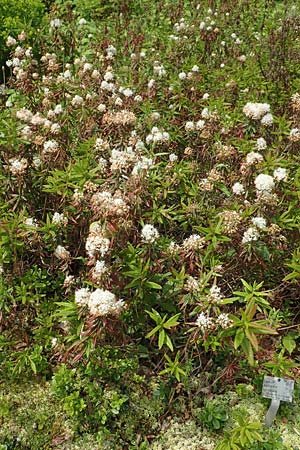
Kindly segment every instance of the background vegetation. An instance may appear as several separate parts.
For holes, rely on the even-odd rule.
[[[31,0],[0,5],[4,26],[1,33],[6,75],[1,86],[0,266],[0,378],[2,389],[0,400],[0,449],[183,449],[283,449],[294,450],[300,446],[299,402],[282,405],[274,427],[268,430],[262,425],[269,401],[261,398],[263,375],[299,378],[299,302],[300,256],[299,237],[300,47],[299,43],[300,9],[297,2],[268,0],[212,1],[71,1],[40,2]],[[300,393],[296,382],[294,398]]]

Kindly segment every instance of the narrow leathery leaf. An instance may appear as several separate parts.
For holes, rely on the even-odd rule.
[[[258,321],[251,323],[251,328],[255,328],[255,332],[260,334],[264,334],[277,335],[278,333],[277,331],[269,327],[262,324]]]
[[[149,338],[153,336],[157,331],[161,329],[161,326],[159,325],[157,326],[150,331],[146,336],[146,338]]]
[[[152,319],[157,323],[161,321],[162,321],[162,319],[159,313],[153,309],[152,308],[152,312],[151,312],[147,310],[145,311],[151,318]]]
[[[160,350],[164,344],[165,340],[166,333],[165,332],[162,328],[159,333],[159,339],[158,344]]]
[[[158,290],[162,289],[162,286],[159,284],[154,282],[148,281],[145,283],[146,288],[147,287],[153,289]]]
[[[174,349],[172,341],[168,335],[166,333],[166,338],[165,340],[166,344],[171,351],[175,350]]]
[[[245,337],[245,333],[244,333],[243,329],[238,329],[236,335],[235,334],[234,344],[234,348],[237,350],[243,341]]]
[[[179,313],[175,315],[170,318],[163,324],[164,328],[169,329],[172,327],[173,327],[179,324],[179,322],[177,322],[177,320],[181,314]]]
[[[258,351],[258,342],[256,337],[255,334],[248,329],[249,330],[245,330],[245,332],[246,336],[255,350]]]

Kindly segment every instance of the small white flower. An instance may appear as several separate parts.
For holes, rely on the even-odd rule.
[[[101,103],[101,104],[98,105],[97,110],[100,112],[105,112],[106,110],[106,105]]]
[[[261,193],[267,192],[268,193],[272,192],[272,191],[274,187],[274,180],[272,176],[265,174],[259,174],[255,179],[255,181],[254,181],[257,191]]]
[[[24,222],[25,225],[29,227],[37,227],[38,225],[36,221],[36,219],[32,218],[27,218]]]
[[[262,137],[261,137],[257,139],[256,144],[257,150],[259,151],[263,150],[267,148],[267,144],[265,139]]]
[[[279,167],[280,168],[276,168],[273,173],[274,179],[278,182],[282,181],[286,181],[287,179],[287,169]]]
[[[179,72],[179,79],[182,80],[186,79],[187,75],[185,72],[181,72],[180,74]]]
[[[169,155],[169,161],[172,163],[178,160],[178,156],[175,154],[173,153]]]
[[[246,162],[248,165],[252,165],[260,162],[263,161],[263,156],[259,153],[255,152],[251,151],[253,152],[248,153],[246,157]]]
[[[88,22],[83,18],[80,18],[78,22],[80,26],[81,25],[84,25]]]
[[[56,18],[57,19],[52,19],[50,22],[50,27],[53,28],[60,28],[62,25],[62,23],[60,19]]]
[[[133,95],[133,91],[129,88],[127,88],[122,91],[124,92],[122,92],[125,97],[131,97]]]
[[[259,229],[265,229],[267,224],[266,219],[262,217],[253,217],[251,221],[254,226]]]
[[[150,79],[148,83],[148,89],[152,89],[155,85],[155,83],[156,83],[154,79]]]
[[[72,100],[71,102],[72,106],[79,106],[83,104],[84,100],[81,96],[77,95],[75,95]]]
[[[68,260],[70,257],[70,252],[64,247],[60,245],[58,245],[54,253],[55,256],[59,259],[64,260]]]
[[[245,191],[244,187],[241,183],[237,182],[232,186],[232,190],[235,195],[241,195],[245,193]]]
[[[79,306],[84,306],[88,305],[91,293],[88,288],[82,288],[75,291],[75,303]]]
[[[62,213],[55,212],[52,218],[52,223],[59,224],[61,224],[66,225],[68,221],[67,217]]]
[[[197,130],[201,130],[203,129],[205,125],[205,121],[204,120],[200,120],[196,122],[196,128]]]
[[[189,132],[192,131],[194,131],[195,127],[195,126],[194,122],[190,121],[189,121],[187,122],[186,122],[185,126],[185,130]]]
[[[213,322],[211,318],[203,313],[200,313],[196,321],[196,325],[200,328],[202,332],[204,332],[212,328],[213,328]]]
[[[141,233],[142,239],[145,243],[153,243],[159,238],[159,234],[156,228],[153,226],[149,224],[146,224],[142,229]]]
[[[207,100],[209,98],[209,94],[207,93],[205,93],[202,98],[205,100]]]
[[[273,124],[273,115],[271,113],[267,113],[269,114],[264,115],[261,120],[261,124],[265,126],[269,126]]]
[[[250,243],[259,239],[259,233],[256,228],[252,227],[249,227],[244,233],[242,240],[242,244],[246,244]]]

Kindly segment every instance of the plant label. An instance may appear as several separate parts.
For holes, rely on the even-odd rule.
[[[270,427],[276,415],[280,405],[280,401],[292,402],[292,397],[294,386],[294,382],[295,381],[281,378],[266,376],[264,378],[262,390],[262,396],[265,398],[270,398],[271,402],[270,406],[265,418],[265,422],[266,426]]]
[[[263,398],[269,398],[273,400],[292,402],[292,397],[294,386],[294,381],[286,379],[268,376],[265,376],[263,381],[262,394]]]

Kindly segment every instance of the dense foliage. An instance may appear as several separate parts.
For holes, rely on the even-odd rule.
[[[264,404],[259,398],[264,373],[297,379],[299,355],[299,314],[300,248],[299,244],[300,40],[300,8],[297,2],[253,0],[203,2],[165,1],[96,2],[92,1],[55,1],[41,31],[32,29],[35,23],[42,23],[42,5],[36,1],[38,13],[31,9],[32,18],[24,15],[24,27],[9,25],[7,70],[11,73],[1,89],[0,262],[1,380],[6,387],[0,401],[0,444],[7,449],[51,448],[164,449],[177,450],[190,438],[189,449],[270,449],[296,449],[299,443],[290,440],[290,429],[265,431],[262,426]],[[285,413],[297,428],[299,413],[296,405]],[[242,405],[244,397],[262,406],[260,412],[252,413],[250,404]],[[29,415],[24,404],[32,397],[37,403]],[[18,420],[12,420],[14,404],[20,404]],[[4,14],[14,16],[9,2]]]

